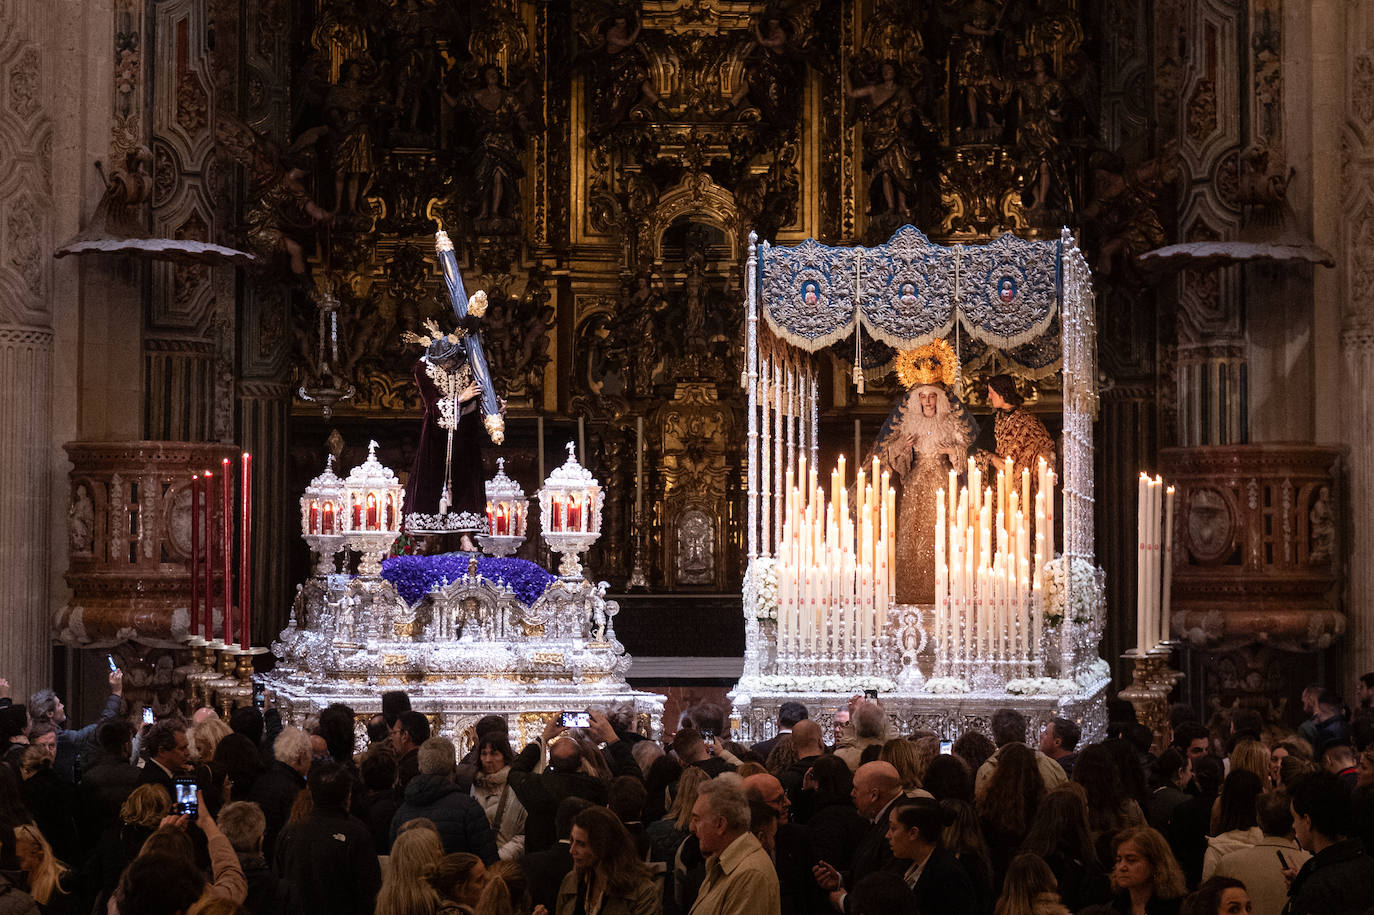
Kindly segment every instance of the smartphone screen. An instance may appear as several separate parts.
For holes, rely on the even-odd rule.
[[[107,654],[107,660],[111,674],[118,671],[118,667],[113,658],[112,654]]]
[[[872,700],[876,700],[878,697],[878,691],[875,689],[868,689],[864,691],[865,698]]]
[[[952,752],[952,747],[953,741],[949,740],[940,740],[940,754],[945,755],[950,755]]]
[[[255,682],[253,689],[253,706],[259,709],[263,708],[265,701],[265,685],[259,682]]]
[[[179,815],[183,814],[194,816],[199,812],[196,797],[196,785],[193,779],[179,777],[174,781],[175,791],[174,812]]]
[[[586,728],[590,726],[591,721],[589,712],[563,712],[560,719],[561,726],[572,728]]]
[[[154,715],[151,706],[144,705],[142,711],[142,720],[143,724],[148,725],[154,724]]]

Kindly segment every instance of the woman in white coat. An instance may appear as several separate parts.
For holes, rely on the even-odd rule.
[[[516,860],[524,853],[526,812],[507,781],[514,755],[506,736],[498,734],[483,734],[478,747],[478,771],[473,780],[472,795],[482,806],[495,833],[500,860]]]

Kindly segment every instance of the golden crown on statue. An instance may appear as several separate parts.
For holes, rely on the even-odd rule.
[[[900,353],[896,361],[897,377],[906,388],[939,383],[952,388],[958,375],[958,358],[950,344],[945,339],[938,339],[926,344]]]

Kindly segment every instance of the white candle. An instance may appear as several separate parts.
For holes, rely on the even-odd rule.
[[[643,416],[636,416],[636,438],[635,514],[637,519],[642,517],[643,475],[644,431]],[[789,473],[789,489],[790,487],[790,471]]]
[[[1148,633],[1147,586],[1148,567],[1146,548],[1147,543],[1148,517],[1147,497],[1149,484],[1147,476],[1142,472],[1138,480],[1137,515],[1138,520],[1137,531],[1137,651],[1143,654],[1148,647]]]
[[[947,621],[947,609],[945,602],[947,589],[945,553],[946,530],[945,509],[945,492],[941,488],[936,495],[935,556],[935,630],[938,650],[949,647],[945,639],[945,633]]]
[[[1163,575],[1163,589],[1159,641],[1167,641],[1170,637],[1171,589],[1173,570],[1173,561],[1172,557],[1173,541],[1175,486],[1169,486],[1166,491],[1164,526]]]

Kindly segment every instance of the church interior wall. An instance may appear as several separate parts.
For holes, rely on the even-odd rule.
[[[880,126],[846,87],[879,78],[891,28],[925,39],[897,50],[907,63],[944,60],[932,22],[907,23],[893,4],[873,0],[817,0],[786,24],[802,91],[797,99],[743,96],[747,117],[726,112],[733,85],[772,60],[745,49],[764,7],[739,0],[708,0],[723,65],[687,115],[682,67],[669,79],[666,62],[683,53],[692,27],[670,21],[664,4],[640,4],[642,35],[625,46],[646,63],[619,85],[596,49],[614,23],[594,3],[490,0],[430,31],[443,43],[411,48],[402,17],[359,25],[333,0],[187,0],[173,4],[18,0],[4,15],[25,18],[45,73],[41,102],[52,125],[52,205],[43,254],[84,227],[104,189],[91,164],[127,147],[128,114],[158,156],[151,173],[173,182],[153,198],[149,223],[173,235],[199,229],[227,244],[244,244],[244,227],[266,212],[249,149],[232,149],[218,118],[232,114],[264,148],[285,151],[325,119],[329,91],[345,114],[364,116],[338,94],[347,60],[366,59],[386,92],[412,90],[391,67],[401,46],[417,67],[439,67],[455,98],[477,91],[480,67],[497,66],[503,103],[516,106],[517,207],[482,218],[471,160],[452,155],[471,109],[426,95],[416,123],[371,120],[376,172],[357,213],[299,233],[306,271],[293,274],[282,249],[263,250],[259,268],[177,272],[167,265],[79,257],[53,261],[43,303],[52,366],[43,427],[40,519],[0,535],[47,545],[36,581],[14,607],[32,629],[66,604],[67,441],[163,437],[236,442],[262,456],[259,605],[266,607],[258,642],[281,624],[304,553],[291,527],[294,488],[322,465],[331,431],[340,430],[339,455],[356,458],[375,434],[392,466],[406,466],[415,408],[395,337],[422,315],[442,315],[428,256],[430,202],[453,233],[472,287],[489,289],[506,343],[495,358],[509,374],[512,472],[533,492],[539,453],[551,464],[581,420],[599,478],[632,493],[635,417],[646,418],[651,501],[662,496],[665,431],[656,421],[694,372],[714,373],[716,402],[701,410],[740,415],[729,317],[742,297],[742,241],[751,227],[784,244],[812,235],[831,243],[882,242],[902,220],[953,241],[1050,231],[1027,216],[1028,167],[1011,169],[1017,194],[997,220],[963,228],[942,222],[951,199],[973,200],[948,162],[919,177],[942,192],[914,194],[905,214],[886,210],[867,149]],[[1201,433],[1198,372],[1244,365],[1246,415],[1233,421],[1250,442],[1343,442],[1351,446],[1346,511],[1352,558],[1374,525],[1374,471],[1361,456],[1374,442],[1374,400],[1364,401],[1374,365],[1364,254],[1374,213],[1374,107],[1366,102],[1374,3],[1336,0],[1083,0],[1064,4],[1087,39],[1055,60],[1094,68],[1097,158],[1077,160],[1071,186],[1082,198],[1056,215],[1096,246],[1134,228],[1104,219],[1094,187],[1116,175],[1157,200],[1161,235],[1123,253],[1097,279],[1104,388],[1098,428],[1098,559],[1107,570],[1113,616],[1102,650],[1112,660],[1132,644],[1134,561],[1126,529],[1137,470],[1154,468],[1161,447],[1213,444],[1231,435]],[[1282,150],[1294,172],[1286,192],[1298,232],[1336,256],[1337,268],[1233,267],[1204,304],[1202,274],[1150,282],[1135,273],[1132,257],[1167,242],[1238,236],[1243,218],[1218,187],[1219,168],[1244,145],[1252,116],[1245,31],[1265,9],[1282,17]],[[823,424],[850,453],[855,415],[869,444],[896,390],[874,376],[863,396],[848,382],[850,365],[836,354],[822,366]],[[345,378],[361,392],[328,417],[293,392],[319,382],[317,308],[326,277],[343,301]],[[1350,567],[1346,640],[1323,656],[1353,671],[1374,667],[1366,608],[1374,593],[1374,573]],[[1218,71],[1217,136],[1189,139],[1212,32],[1237,81]],[[311,148],[303,197],[337,209],[332,139]],[[705,290],[707,331],[698,354],[679,345],[696,251]],[[675,585],[660,515],[647,544],[655,589],[691,598],[703,590]],[[33,683],[51,676],[46,650],[0,648],[0,661]],[[594,557],[623,588],[637,544],[610,537]],[[1054,5],[1008,1],[1026,25],[1005,50],[1023,68],[1034,40],[1029,24]],[[172,68],[179,22],[201,101]],[[615,124],[591,103],[596,78],[626,110]],[[724,592],[739,586],[740,551],[735,543],[722,555]],[[117,43],[134,15],[144,41],[133,59]],[[959,113],[943,85],[918,108]],[[972,135],[947,122],[945,149],[972,148]],[[183,370],[202,381],[184,397],[163,380]],[[1178,185],[1144,176],[1149,163],[1185,173]],[[738,481],[724,474],[703,495],[722,503]],[[630,347],[642,340],[653,359],[636,370]],[[736,455],[741,444],[722,433],[719,454]],[[666,99],[656,109],[642,89],[647,81]],[[753,151],[732,160],[731,135]],[[624,528],[624,502],[608,507]]]

